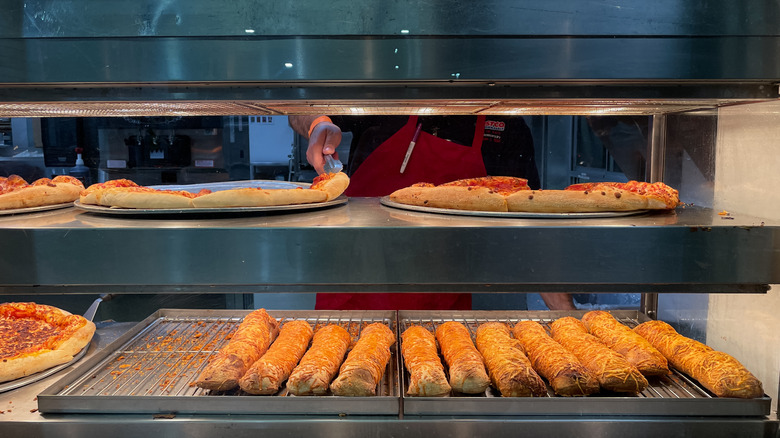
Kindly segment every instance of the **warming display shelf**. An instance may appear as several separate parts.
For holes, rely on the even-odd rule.
[[[232,438],[253,438],[259,435],[276,436],[392,437],[405,436],[416,438],[439,436],[483,436],[487,435],[524,437],[551,436],[649,437],[666,436],[753,437],[777,438],[778,422],[775,416],[684,416],[616,415],[604,410],[596,415],[415,415],[401,413],[397,415],[347,415],[323,414],[314,410],[302,415],[294,415],[257,412],[240,415],[172,412],[153,414],[94,413],[86,410],[78,413],[41,413],[39,407],[47,402],[48,387],[63,389],[60,379],[75,380],[69,375],[61,374],[0,395],[1,416],[0,425],[4,437],[51,436],[110,436],[114,438],[145,436],[185,436],[199,438],[223,436],[228,432]],[[119,343],[123,344],[137,335],[138,323],[100,322],[93,343],[82,364],[72,365],[68,370],[81,376],[87,363],[96,364]],[[229,398],[250,404],[257,397],[241,396],[185,396],[217,402]],[[134,410],[142,397],[124,397]],[[293,397],[264,396],[269,400],[279,402]],[[200,317],[213,315],[213,311],[198,311]],[[596,403],[599,398],[589,397],[588,402]],[[171,396],[154,396],[158,398],[171,398]],[[333,401],[337,397],[329,397],[327,401]],[[549,401],[563,401],[551,397]],[[461,317],[454,313],[449,317]]]
[[[205,390],[192,385],[213,354],[223,348],[248,311],[204,311],[161,309],[140,323],[116,341],[38,396],[39,410],[44,413],[100,413],[257,414],[292,414],[301,415],[313,412],[324,414],[399,415],[398,363],[395,346],[391,349],[392,356],[374,397],[336,397],[332,395],[297,397],[282,389],[275,396],[256,396],[247,394],[239,389],[223,392]],[[343,311],[320,312],[284,311],[268,311],[283,325],[286,321],[304,319],[316,330],[328,324],[336,324],[346,328],[356,343],[363,326],[375,322],[383,322],[395,333],[395,312]]]
[[[607,412],[616,415],[666,416],[673,415],[700,416],[764,416],[769,414],[771,401],[769,397],[748,400],[720,398],[713,395],[700,384],[674,369],[671,376],[648,378],[650,386],[639,394],[624,394],[604,391],[587,397],[566,397],[556,396],[548,384],[548,395],[540,398],[504,397],[492,386],[483,394],[475,395],[458,394],[452,397],[411,397],[404,395],[403,407],[405,415],[493,415],[497,416],[516,415],[550,415],[555,416],[578,415],[598,415]],[[434,331],[438,325],[448,321],[460,322],[468,328],[474,342],[479,325],[492,321],[504,322],[511,327],[520,320],[534,320],[547,327],[556,319],[565,316],[581,317],[586,311],[554,311],[550,312],[530,311],[485,311],[455,312],[399,311],[399,333],[414,325],[420,325]],[[631,327],[648,320],[647,316],[637,311],[619,310],[611,312],[619,321]],[[405,371],[403,376],[404,392],[410,375]]]
[[[39,410],[44,413],[211,414],[254,414],[303,415],[313,412],[323,415],[399,415],[401,391],[399,387],[399,359],[396,345],[391,349],[393,353],[375,397],[337,397],[333,396],[295,397],[283,389],[274,396],[251,396],[239,390],[216,392],[200,389],[192,384],[213,354],[222,348],[240,323],[247,311],[215,311],[162,309],[141,322],[133,329],[38,396]],[[616,415],[663,416],[762,417],[768,415],[771,401],[768,397],[750,400],[717,398],[680,372],[667,377],[650,379],[651,386],[640,394],[630,395],[603,392],[589,397],[556,397],[549,388],[547,398],[502,398],[493,387],[481,395],[473,396],[453,393],[451,397],[403,397],[403,414],[409,415],[494,416],[535,416],[597,415],[607,412]],[[402,311],[398,313],[399,334],[414,323],[433,329],[445,321],[458,321],[467,326],[474,338],[477,326],[489,321],[501,321],[512,325],[521,320],[535,320],[545,325],[562,316],[582,316],[583,312],[555,312],[491,311],[459,312]],[[384,322],[395,332],[396,312],[344,311],[315,312],[307,311],[271,311],[271,315],[280,319],[281,324],[290,319],[305,319],[316,329],[327,324],[339,324],[346,328],[356,342],[362,327],[371,322]],[[649,319],[638,311],[618,311],[614,314],[624,323],[632,326]]]
[[[347,204],[322,210],[253,216],[209,218],[124,218],[90,214],[74,208],[0,218],[0,258],[14,263],[0,263],[0,292],[14,294],[37,293],[251,293],[278,292],[628,292],[645,293],[662,292],[764,293],[770,284],[780,283],[772,264],[779,222],[732,212],[726,217],[711,209],[688,206],[674,211],[615,218],[530,219],[466,217],[400,210],[381,205],[377,198],[351,198]]]

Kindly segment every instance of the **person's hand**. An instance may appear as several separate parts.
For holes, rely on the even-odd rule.
[[[324,173],[324,166],[325,162],[324,155],[333,155],[334,158],[339,159],[335,148],[341,143],[342,133],[339,127],[332,123],[323,121],[317,124],[312,131],[309,140],[306,156],[307,160],[315,169],[320,174]]]
[[[576,306],[574,305],[573,298],[570,294],[566,293],[540,293],[541,297],[550,310],[576,310]]]

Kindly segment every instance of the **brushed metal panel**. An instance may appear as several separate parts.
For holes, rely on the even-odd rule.
[[[287,2],[236,0],[229,2],[214,2],[199,0],[171,0],[164,2],[149,0],[122,0],[107,2],[99,0],[32,0],[23,3],[23,28],[25,37],[160,36],[310,35],[396,35],[405,30],[414,35],[672,35],[753,35],[776,34],[779,8],[776,2],[747,3],[724,0],[689,1],[681,0],[659,0],[651,3],[636,1],[631,2],[559,0],[545,2],[543,6],[535,1],[490,0],[476,4],[468,2],[362,1],[337,0],[325,3],[310,0]],[[4,1],[18,11],[22,2]],[[5,29],[0,35],[14,34]]]
[[[643,215],[627,218],[560,220],[461,218],[383,208],[375,198],[351,198],[348,205],[324,211],[286,215],[190,220],[119,219],[65,210],[24,217],[0,219],[0,240],[11,243],[0,247],[0,284],[12,290],[13,286],[106,285],[131,288],[146,285],[196,287],[256,285],[267,285],[276,290],[292,287],[314,292],[320,287],[331,291],[341,288],[374,290],[413,289],[447,290],[443,285],[489,285],[497,290],[514,291],[516,285],[553,284],[558,285],[601,284],[612,285],[717,284],[750,285],[772,283],[773,237],[777,224],[736,214],[727,221],[711,210],[692,207],[678,209],[676,213]]]
[[[662,80],[744,80],[771,80],[780,76],[780,60],[775,55],[780,49],[780,37],[773,36],[612,38],[570,37],[530,38],[462,38],[442,37],[269,38],[140,38],[28,39],[2,40],[0,58],[15,54],[12,73],[0,78],[1,83],[90,83],[94,82],[131,83],[227,81],[242,82],[335,81],[397,81],[432,80],[447,81],[480,80],[639,80],[643,82]]]

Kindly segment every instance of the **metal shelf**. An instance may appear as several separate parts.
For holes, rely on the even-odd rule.
[[[408,416],[265,415],[261,413],[242,415],[201,415],[169,413],[161,414],[42,414],[38,412],[37,395],[80,364],[75,364],[59,374],[22,388],[0,394],[0,404],[5,412],[0,417],[0,426],[4,437],[51,436],[71,435],[76,436],[100,436],[108,434],[113,437],[185,435],[193,438],[223,436],[228,429],[232,438],[257,437],[258,433],[273,436],[290,436],[389,437],[398,436],[421,437],[444,436],[514,436],[518,437],[547,436],[655,437],[660,436],[757,437],[776,438],[778,431],[778,419],[774,414],[769,417],[711,417],[658,416],[571,415],[440,417]],[[98,327],[93,343],[83,361],[88,360],[135,325],[134,323],[109,323]]]
[[[772,268],[777,222],[732,213],[724,217],[709,209],[693,207],[629,217],[590,219],[505,219],[440,215],[400,210],[380,205],[376,198],[351,198],[347,205],[299,213],[234,216],[186,216],[133,218],[100,215],[69,209],[43,213],[0,217],[0,286],[0,293],[169,293],[340,292],[424,291],[429,292],[707,292],[711,293],[766,292],[768,284],[779,283]]]

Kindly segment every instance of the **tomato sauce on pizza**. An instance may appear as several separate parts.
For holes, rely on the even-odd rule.
[[[424,183],[418,183],[394,192],[387,197],[393,202],[417,206],[463,210],[511,212],[556,213],[613,212],[651,210],[671,210],[679,205],[678,191],[662,183],[648,183],[633,181],[626,183],[588,183],[572,185],[563,190],[530,190],[525,179],[501,176],[488,176],[479,178],[463,179],[439,185]]]
[[[195,192],[184,190],[171,190],[141,186],[129,180],[123,179],[94,184],[81,192],[80,203],[97,205],[114,208],[165,209],[194,208],[266,207],[323,202],[340,196],[349,184],[349,178],[343,173],[319,175],[308,188],[296,186],[292,188],[239,187],[213,191],[205,189]]]
[[[63,314],[51,307],[30,303],[7,303],[0,306],[0,336],[4,341],[0,346],[0,359],[11,357],[21,353],[53,348],[69,335],[86,325],[89,321],[81,316]]]
[[[527,180],[522,178],[503,176],[486,176],[486,177],[463,179],[441,184],[440,186],[482,187],[487,188],[496,193],[507,195],[525,190],[530,190],[527,184]]]
[[[95,324],[80,315],[74,315],[55,307],[33,303],[2,303],[0,307],[0,376],[0,382],[12,380],[41,371],[71,360],[75,354],[88,345],[95,331]]]
[[[84,189],[83,184],[76,178],[65,175],[57,176],[52,179],[46,178],[41,178],[30,184],[18,175],[11,175],[7,177],[0,177],[0,210],[10,210],[31,207],[35,207],[68,203],[78,199],[80,191]]]
[[[633,180],[625,183],[615,182],[605,182],[583,183],[571,185],[565,188],[565,190],[585,191],[592,191],[597,190],[601,187],[610,187],[625,190],[641,195],[655,198],[665,203],[669,209],[674,208],[680,204],[679,197],[679,192],[675,189],[661,182],[652,183],[642,182]]]

